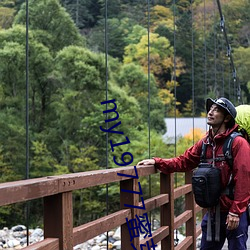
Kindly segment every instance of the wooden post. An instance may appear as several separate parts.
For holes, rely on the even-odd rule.
[[[73,222],[72,199],[72,192],[64,192],[66,193],[55,194],[57,195],[49,196],[44,198],[44,238],[59,238],[59,242],[60,250],[73,250]]]
[[[136,249],[140,249],[140,241],[139,237],[134,237],[131,241],[130,236],[129,229],[127,225],[127,223],[121,225],[121,249],[131,250],[135,250],[131,244],[132,242]],[[120,203],[121,209],[124,208],[129,208],[124,206],[124,204],[130,204],[128,205],[138,206],[139,204],[139,195],[137,194],[126,192],[120,191]],[[138,179],[128,179],[130,180],[125,180],[120,182],[120,189],[128,190],[133,191],[138,191]],[[131,219],[136,219],[135,214],[136,216],[137,209],[135,208],[131,208]]]
[[[190,250],[196,250],[196,213],[195,209],[196,205],[193,194],[193,192],[191,192],[185,195],[185,210],[192,210],[192,216],[186,223],[186,236],[191,236],[193,237],[193,241],[192,245],[187,249]],[[187,184],[191,184],[191,182],[192,172],[186,172],[185,175],[185,183]]]
[[[162,206],[160,211],[161,215],[161,226],[168,226],[169,228],[169,235],[161,241],[161,250],[173,250],[174,248],[174,181],[173,174],[170,174],[166,175],[162,173],[160,173],[160,193],[163,194],[169,194],[169,203],[166,204]]]

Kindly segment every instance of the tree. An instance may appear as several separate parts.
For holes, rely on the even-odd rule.
[[[60,50],[66,46],[73,45],[84,45],[84,39],[80,34],[78,30],[70,16],[63,7],[59,4],[58,0],[42,0],[38,2],[34,0],[30,0],[29,3],[29,21],[30,19],[29,29],[35,31],[36,39],[54,52]],[[19,24],[26,25],[26,7],[24,3],[16,16],[14,21],[14,25]]]
[[[70,14],[75,23],[77,27],[85,32],[86,32],[91,28],[97,24],[99,19],[100,19],[100,10],[101,6],[98,0],[87,0],[83,1],[75,0],[60,0],[61,4],[65,7]]]
[[[164,86],[166,81],[171,79],[173,72],[174,65],[173,58],[173,48],[165,37],[160,37],[158,34],[152,33],[149,36],[149,42],[148,40],[148,36],[142,36],[140,42],[136,44],[132,44],[128,45],[125,49],[124,64],[132,62],[139,64],[143,67],[145,72],[147,72],[149,66],[151,71],[153,75],[154,74],[160,87]],[[176,69],[176,74],[177,76],[182,72],[183,64],[180,59],[177,65],[178,65]],[[150,43],[150,50],[148,53],[148,43]],[[148,63],[148,55],[150,60]],[[150,53],[150,56],[147,54]]]
[[[149,109],[150,108],[150,115],[151,128],[157,131],[163,131],[165,127],[164,120],[164,105],[158,95],[158,90],[156,86],[156,82],[154,76],[150,74],[150,79],[148,79],[148,75],[145,74],[140,66],[132,63],[130,64],[126,64],[122,66],[119,72],[117,79],[117,83],[121,86],[127,90],[128,94],[136,98],[140,106],[141,111],[143,119],[143,123],[148,123]],[[149,100],[150,98],[150,106],[149,108]],[[147,85],[150,84],[150,86]]]
[[[245,96],[243,101],[247,103],[250,101],[249,95],[250,91],[249,85],[250,83],[249,62],[248,57],[249,59],[250,53],[250,48],[246,48],[240,47],[236,49],[234,54],[235,56],[235,62],[238,74],[241,77],[239,78],[238,79],[237,84],[240,84],[246,96]]]
[[[173,31],[174,27],[174,22],[173,13],[170,8],[168,8],[162,5],[156,5],[151,8],[150,17],[150,23],[151,23],[150,27],[152,30],[152,31],[157,33],[156,30],[157,28],[162,27],[169,29]]]

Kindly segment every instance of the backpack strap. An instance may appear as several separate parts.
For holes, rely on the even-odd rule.
[[[232,144],[234,139],[238,136],[242,136],[242,134],[238,132],[233,132],[227,137],[225,142],[223,146],[223,152],[225,159],[227,162],[229,166],[231,171],[233,170],[233,163],[232,148]],[[231,174],[229,182],[227,185],[226,190],[225,188],[224,194],[226,194],[232,201],[234,198],[234,185],[232,179],[232,174]]]
[[[225,157],[225,159],[229,165],[229,166],[232,171],[233,166],[233,162],[232,149],[232,143],[234,139],[238,136],[242,136],[242,134],[238,132],[234,132],[232,133],[227,137],[225,142],[223,146],[223,153]]]
[[[207,144],[203,142],[202,143],[202,151],[200,157],[200,162],[205,162],[206,158]]]

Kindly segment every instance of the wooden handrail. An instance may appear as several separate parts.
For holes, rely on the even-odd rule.
[[[82,243],[102,233],[104,233],[119,226],[121,227],[121,239],[122,249],[132,250],[126,219],[134,219],[136,215],[141,215],[160,207],[161,215],[161,225],[152,235],[155,244],[161,240],[161,249],[164,250],[174,249],[174,230],[186,223],[187,232],[185,240],[175,248],[178,249],[196,249],[196,238],[200,232],[200,227],[196,227],[196,214],[201,210],[194,202],[190,180],[191,173],[186,173],[186,184],[175,189],[173,184],[173,174],[167,175],[160,173],[160,194],[159,194],[144,201],[145,210],[125,207],[124,204],[130,204],[134,206],[142,206],[142,202],[139,202],[139,195],[134,193],[124,192],[120,192],[121,205],[121,209],[116,212],[74,228],[73,227],[73,212],[72,191],[116,182],[120,182],[120,188],[138,192],[138,179],[117,175],[118,172],[127,175],[134,175],[134,166],[119,168],[100,170],[30,179],[4,183],[0,184],[0,206],[22,202],[40,198],[44,198],[44,240],[24,248],[25,250],[34,249],[40,250],[44,249],[49,250],[72,250],[75,245]],[[174,216],[174,200],[181,196],[185,196],[185,204],[186,210],[176,218]],[[157,173],[155,166],[137,166],[138,176],[149,176]],[[140,244],[144,244],[152,238],[146,238],[140,242],[138,237],[133,239],[133,243],[136,248],[140,250]]]

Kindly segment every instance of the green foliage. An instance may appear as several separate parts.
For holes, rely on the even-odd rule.
[[[119,76],[117,77],[117,81],[120,86],[127,90],[128,94],[136,98],[140,106],[141,111],[140,111],[143,117],[143,122],[147,124],[149,114],[148,109],[149,107],[148,102],[149,97],[150,99],[150,114],[151,124],[153,128],[159,131],[163,130],[165,125],[163,121],[164,117],[164,107],[158,95],[158,90],[156,86],[155,78],[151,74],[149,80],[147,75],[145,74],[140,66],[132,63],[130,64],[126,64],[121,67]]]
[[[248,97],[246,101],[247,102],[249,101],[249,97],[250,89],[248,86],[249,84],[250,74],[249,69],[250,65],[249,61],[250,51],[250,47],[246,48],[242,47],[240,47],[236,49],[234,53],[235,55],[235,62],[236,66],[239,70],[238,69],[238,74],[239,74],[241,78],[237,80],[239,81],[239,80],[245,83],[248,83],[244,86],[243,87],[244,91]]]
[[[81,29],[86,28],[93,27],[97,23],[100,18],[100,10],[101,6],[98,0],[87,0],[83,1],[67,0],[60,0],[61,4],[65,7],[70,14],[76,25],[78,27]]]
[[[33,156],[31,161],[30,164],[31,164],[30,171],[30,178],[47,176],[55,174],[54,173],[53,169],[55,164],[56,163],[51,154],[48,150],[44,142],[33,141],[32,144],[31,151],[33,152]]]
[[[119,1],[89,0],[84,1],[62,0],[29,0],[29,95],[30,177],[38,177],[117,167],[114,158],[121,163],[123,153],[130,152],[133,156],[132,165],[143,159],[154,156],[169,158],[181,153],[194,142],[193,133],[178,140],[177,147],[164,144],[161,138],[165,128],[163,117],[173,115],[190,115],[195,107],[194,114],[200,114],[204,109],[204,99],[208,93],[215,97],[220,94],[229,95],[232,88],[224,83],[232,72],[226,72],[229,65],[224,56],[226,52],[222,41],[223,37],[219,32],[217,9],[212,0],[206,2],[206,29],[204,33],[204,2],[199,0],[193,2],[182,0],[177,2],[157,0],[150,4],[150,14],[144,0],[123,0]],[[25,0],[5,0],[0,3],[0,89],[0,182],[24,179],[25,175],[26,131],[25,117],[26,113],[26,11]],[[245,99],[249,100],[248,56],[249,52],[249,1],[243,0],[238,1],[228,0],[225,5],[222,1],[230,39],[234,48],[235,62],[240,76]],[[75,225],[98,218],[106,212],[106,185],[85,190],[74,191],[74,211]],[[24,204],[0,207],[1,225],[12,225],[24,220]],[[159,176],[155,175],[150,178],[140,178],[145,197],[159,193]],[[110,212],[119,210],[119,185],[115,183],[108,186]],[[32,225],[41,224],[42,200],[32,202],[30,208],[31,214],[30,221]],[[107,99],[115,99],[119,116],[115,121],[105,123],[106,119],[114,118],[115,113],[104,114],[105,109],[111,109],[113,104],[105,105],[100,104]],[[116,128],[124,134],[104,133],[99,128],[109,128],[121,121]],[[177,174],[175,183],[176,187],[183,184],[183,174]],[[192,102],[192,83],[195,83],[195,103]],[[114,146],[112,151],[111,144],[126,142],[128,138],[130,143]],[[130,161],[130,157],[124,157],[126,162]],[[178,200],[178,208],[182,209],[180,202]],[[192,20],[191,6],[194,11]]]
[[[73,45],[84,45],[83,39],[80,35],[79,32],[71,18],[64,8],[60,5],[58,0],[42,0],[38,2],[34,0],[30,0],[29,3],[29,21],[30,19],[29,28],[32,30],[36,31],[36,36],[39,40],[41,42],[52,50],[57,52],[66,46]],[[24,3],[15,18],[14,25],[19,24],[26,25],[26,7]]]

